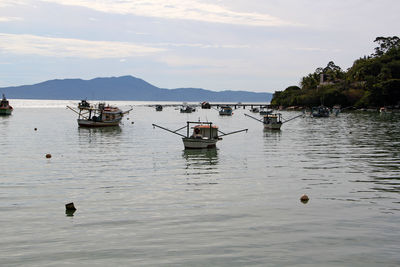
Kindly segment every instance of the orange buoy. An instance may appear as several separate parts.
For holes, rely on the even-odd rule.
[[[300,197],[300,201],[305,204],[309,201],[309,197],[305,194],[304,194]]]

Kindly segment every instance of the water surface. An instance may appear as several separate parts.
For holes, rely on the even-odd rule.
[[[400,114],[382,116],[374,113],[342,113],[338,117],[322,118],[299,118],[283,125],[281,131],[263,131],[262,124],[243,116],[248,110],[236,109],[232,117],[219,117],[217,110],[199,110],[191,114],[181,114],[175,107],[165,107],[161,113],[144,103],[134,102],[113,102],[125,109],[134,104],[134,109],[123,121],[122,127],[103,129],[84,129],[77,126],[76,115],[64,107],[68,104],[77,105],[76,101],[59,101],[17,100],[12,103],[16,109],[11,117],[0,117],[1,172],[0,177],[0,225],[2,232],[0,243],[0,263],[5,266],[297,266],[399,266],[400,230]],[[248,132],[224,137],[215,150],[197,151],[184,151],[181,137],[150,126],[154,123],[176,130],[188,121],[200,119],[214,122],[225,132],[248,128]],[[77,209],[73,216],[66,216],[64,204],[74,202]],[[311,199],[306,205],[298,200],[305,192]],[[296,112],[283,112],[284,119],[301,114]],[[46,160],[45,153],[52,153],[52,158]]]

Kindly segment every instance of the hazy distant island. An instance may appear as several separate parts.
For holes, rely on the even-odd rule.
[[[144,101],[181,101],[246,102],[268,103],[272,97],[272,93],[267,93],[243,91],[212,91],[199,88],[189,88],[167,89],[159,88],[141,79],[131,76],[123,76],[121,77],[95,78],[90,80],[74,79],[61,79],[51,80],[32,85],[27,85],[12,87],[6,87],[0,88],[0,92],[6,94],[7,98],[22,99],[38,99],[61,100],[95,99],[96,100],[121,100]]]
[[[276,91],[271,102],[272,105],[285,107],[294,106],[310,107],[317,106],[322,104],[331,107],[335,105],[341,105],[342,107],[350,107],[361,108],[389,106],[399,108],[400,102],[400,39],[396,36],[391,37],[378,37],[374,40],[379,46],[375,48],[375,53],[369,56],[365,56],[355,61],[352,66],[347,71],[343,71],[339,66],[335,65],[333,61],[329,62],[325,68],[317,68],[314,73],[311,73],[301,79],[300,86],[291,86],[282,91]]]

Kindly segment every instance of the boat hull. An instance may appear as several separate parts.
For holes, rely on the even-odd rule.
[[[0,109],[0,115],[11,115],[11,114],[13,110],[14,109]]]
[[[78,125],[81,127],[107,127],[118,126],[120,121],[120,120],[113,121],[109,122],[102,122],[87,120],[82,119],[78,119]]]
[[[183,139],[183,141],[185,149],[196,149],[215,148],[216,146],[216,142],[217,144],[218,139],[205,139],[199,138],[201,139],[192,138],[188,138],[186,137],[181,139]]]
[[[271,124],[264,124],[264,129],[276,130],[280,130],[280,129],[282,125],[282,123],[275,123]]]

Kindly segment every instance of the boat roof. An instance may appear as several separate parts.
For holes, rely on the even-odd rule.
[[[210,125],[197,125],[192,128],[210,128]],[[215,125],[212,125],[212,129],[213,128],[217,129],[219,127]]]

